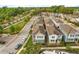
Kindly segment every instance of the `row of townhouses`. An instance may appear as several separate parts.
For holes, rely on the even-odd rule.
[[[56,17],[54,15],[50,15],[50,17],[53,22],[56,22],[54,23],[56,26],[63,33],[63,37],[64,37],[65,42],[75,42],[79,40],[79,31],[71,27],[71,26],[62,22],[62,20],[61,19],[56,19]],[[60,20],[58,23],[57,20]],[[54,17],[51,16],[54,16]],[[55,18],[54,18],[55,17]],[[61,21],[61,22],[60,22]]]
[[[49,16],[45,14],[47,13],[41,13],[41,16],[38,16],[37,19],[38,21],[33,25],[32,32],[33,43],[42,43],[55,44],[60,44],[60,43],[63,38],[65,42],[77,42],[79,38],[79,31],[78,31],[67,24],[63,23],[63,21],[61,21],[61,18],[56,17],[56,15],[49,14]]]

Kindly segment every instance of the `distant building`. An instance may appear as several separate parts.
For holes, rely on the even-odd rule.
[[[75,18],[76,23],[79,23],[79,18]]]
[[[61,20],[63,18],[56,17],[56,13],[55,15],[51,14],[50,13],[50,18],[57,28],[58,26],[59,28],[59,24],[65,23]]]

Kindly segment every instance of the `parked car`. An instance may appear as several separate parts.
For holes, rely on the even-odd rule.
[[[22,44],[17,44],[15,48],[16,50],[21,48]]]

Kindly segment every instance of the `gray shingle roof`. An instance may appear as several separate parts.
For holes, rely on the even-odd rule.
[[[54,25],[54,24],[50,19],[49,17],[45,17],[44,20],[47,32],[49,35],[56,34],[56,35],[63,34],[61,32],[57,30],[57,29]]]
[[[33,27],[32,32],[34,34],[45,34],[45,31],[43,26],[42,26],[37,25]]]
[[[44,26],[43,23],[44,25],[43,19],[39,18],[36,20],[40,20],[34,25],[33,24],[32,33],[35,34],[45,34]]]
[[[65,32],[63,33],[70,34],[74,34],[79,31],[77,31],[77,30],[66,24],[60,24],[59,28],[62,29],[60,30]]]
[[[56,19],[52,19],[56,21],[56,23],[63,23],[63,21],[62,21],[58,18],[54,18]]]

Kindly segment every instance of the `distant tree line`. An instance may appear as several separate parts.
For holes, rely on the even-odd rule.
[[[12,8],[5,7],[1,8],[0,9],[0,24],[3,23],[7,22],[11,20],[12,20],[12,18],[23,13],[24,12],[25,12],[29,9],[27,8],[20,7],[16,8]]]
[[[63,5],[59,5],[61,6],[55,6],[47,7],[43,7],[33,8],[37,11],[35,12],[39,11],[37,12],[50,12],[59,13],[72,14],[74,14],[72,13],[76,10],[79,10],[79,8],[77,7],[66,7]]]

